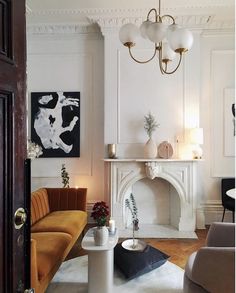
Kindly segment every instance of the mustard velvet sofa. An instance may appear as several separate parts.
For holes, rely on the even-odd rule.
[[[66,257],[87,224],[86,204],[87,188],[43,188],[31,193],[31,288],[34,288],[36,293],[41,293],[45,291],[49,283]]]

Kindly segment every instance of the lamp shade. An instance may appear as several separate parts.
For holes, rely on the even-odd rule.
[[[140,29],[141,36],[146,39],[148,38],[147,33],[148,28],[152,23],[152,22],[148,20],[146,21],[145,21],[141,24]]]
[[[162,60],[167,60],[171,61],[175,58],[176,54],[170,47],[168,43],[164,42],[163,41],[162,48]]]
[[[131,23],[129,23],[122,26],[119,32],[119,37],[120,41],[124,44],[129,42],[134,44],[137,37],[139,34],[139,30],[137,26]]]
[[[203,144],[203,128],[193,128],[191,129],[190,130],[189,135],[190,143],[195,144]]]
[[[184,28],[176,27],[176,26],[169,29],[168,32],[167,38],[171,48],[175,51],[179,49],[184,49],[184,51],[191,49],[193,42],[193,37],[192,33],[188,30]]]
[[[155,43],[158,43],[162,41],[166,35],[167,27],[168,26],[160,22],[156,22],[149,25],[147,31],[147,35],[150,40]]]

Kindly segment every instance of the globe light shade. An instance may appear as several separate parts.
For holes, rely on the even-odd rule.
[[[193,42],[193,37],[192,33],[188,30],[184,28],[178,28],[174,27],[169,29],[168,32],[167,36],[169,44],[172,50],[173,50],[178,53],[178,49],[184,49],[184,51],[189,51],[187,50],[191,49]]]
[[[152,23],[152,22],[148,20],[146,21],[145,21],[141,24],[140,29],[141,36],[145,39],[146,39],[148,38],[147,33],[148,28]]]
[[[139,34],[139,30],[137,26],[131,23],[129,23],[122,26],[119,32],[119,38],[122,44],[131,43],[133,43],[134,44],[136,39]]]
[[[162,41],[166,35],[167,30],[167,26],[164,24],[160,22],[156,22],[151,24],[150,24],[147,30],[147,35],[150,40],[155,43],[158,43]]]
[[[167,31],[167,37],[168,39],[168,35],[173,32],[176,31],[176,30],[181,28],[180,25],[176,24],[172,24],[168,26]]]
[[[172,50],[167,42],[163,42],[162,47],[162,60],[166,60],[171,61],[176,57],[176,53]]]

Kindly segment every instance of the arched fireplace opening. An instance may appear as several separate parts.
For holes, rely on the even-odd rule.
[[[124,194],[123,203],[123,222],[126,229],[132,225],[132,219],[130,211],[126,208],[125,204],[125,200],[130,198],[130,194],[132,193],[135,199],[138,211],[138,218],[140,226],[147,225],[169,225],[178,228],[180,217],[180,203],[179,196],[175,188],[169,182],[164,179],[160,178],[156,178],[152,180],[148,178],[144,178],[135,182],[128,191]]]

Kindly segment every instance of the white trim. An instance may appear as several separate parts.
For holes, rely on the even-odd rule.
[[[221,201],[222,200],[209,200],[204,203],[201,203],[199,208],[197,208],[197,223],[196,228],[199,229],[205,229],[205,225],[209,225],[214,222],[221,222],[222,217],[223,213],[223,207]],[[87,203],[87,207],[86,207],[88,215],[88,222],[89,224],[93,224],[96,222],[91,218],[91,214],[94,203],[95,204],[96,200],[94,200]],[[225,220],[223,221],[227,222],[227,221],[231,222],[232,216],[232,212],[227,210],[226,209],[225,216]]]
[[[221,222],[223,213],[223,208],[221,200],[209,200],[205,202],[200,204],[200,206],[197,212],[197,216],[202,216],[204,217],[204,221],[205,223],[200,226],[201,225],[197,225],[197,228],[200,229],[204,228],[205,225],[209,225],[214,222]],[[232,220],[232,212],[228,210],[226,210],[225,213],[225,217],[224,221],[227,222],[231,222]]]
[[[27,25],[27,34],[35,34],[39,35],[50,34],[48,35],[55,34],[83,34],[100,33],[99,27],[95,24],[91,25],[86,24],[88,23],[81,22],[79,23],[69,23],[71,24],[65,23],[58,23],[38,24],[31,24]]]

